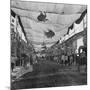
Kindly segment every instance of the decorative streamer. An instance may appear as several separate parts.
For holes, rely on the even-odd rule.
[[[85,16],[87,12],[87,9],[81,14],[80,18],[75,21],[76,24],[80,24],[80,23],[83,19]],[[74,23],[68,28],[67,34],[69,34],[70,28],[72,30],[73,29]]]

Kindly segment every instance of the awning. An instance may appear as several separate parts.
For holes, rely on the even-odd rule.
[[[47,48],[48,47],[49,47],[56,43],[57,41],[67,33],[68,29],[68,27],[70,27],[81,15],[81,13],[88,7],[85,5],[80,5],[64,4],[48,3],[38,2],[22,1],[12,0],[11,3],[11,8],[16,14],[20,16],[22,24],[23,24],[24,29],[26,33],[27,38],[33,45],[36,50],[42,50],[42,43],[45,42]],[[45,22],[42,22],[38,21],[37,17],[38,17],[39,14],[40,16],[40,11],[45,11],[47,16],[46,19],[49,19]],[[53,34],[51,37],[47,37],[45,33],[50,31],[54,33]]]

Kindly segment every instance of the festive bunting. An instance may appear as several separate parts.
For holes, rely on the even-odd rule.
[[[68,33],[69,35],[69,31],[73,29],[74,25],[73,23],[70,27],[68,27],[67,35]]]
[[[81,15],[80,18],[75,21],[76,24],[80,24],[81,22],[84,18],[87,12],[87,8]],[[68,29],[67,34],[69,34],[70,28],[72,31],[74,24],[74,22]]]
[[[87,12],[87,9],[81,14],[80,18],[75,21],[76,24],[80,24],[80,23],[83,19]]]
[[[72,30],[74,26],[74,24],[73,24],[68,28]]]
[[[14,18],[16,15],[16,14],[11,8],[11,14]]]
[[[57,45],[59,43],[59,39],[56,43]]]

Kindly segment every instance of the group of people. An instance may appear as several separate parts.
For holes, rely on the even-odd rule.
[[[13,63],[11,59],[11,70],[12,72],[13,70],[16,66],[21,66],[25,68],[27,68],[28,65],[32,65],[33,63],[33,59],[32,55],[29,56],[25,54],[22,54],[20,58],[19,56],[15,62],[14,61]]]
[[[74,53],[70,54],[70,55],[62,53],[64,54],[61,55],[60,62],[61,64],[66,66],[67,65],[79,65],[79,66],[83,65],[87,65],[87,57],[86,52],[82,51],[82,52],[78,54]]]
[[[61,57],[61,62],[59,62],[63,65],[67,65],[72,63],[73,59],[72,55],[70,58],[67,54],[62,54]]]
[[[61,57],[61,64],[64,65],[74,65],[78,64],[77,60],[77,56],[79,55],[75,54],[66,55],[68,54],[66,54],[62,54]]]
[[[64,66],[76,65],[81,66],[82,65],[86,65],[87,67],[87,55],[85,51],[82,51],[82,52],[78,54],[74,53],[69,54],[67,53],[62,53],[62,54],[57,57],[59,58],[55,58],[55,60],[54,59],[54,57],[56,56],[50,56],[45,59],[45,60],[49,60],[54,61],[52,60],[56,61],[58,61],[58,63]],[[31,63],[29,64],[32,65],[36,63],[37,63],[37,62],[39,58],[35,55],[31,55],[28,57],[27,55],[23,54],[22,57],[22,59],[18,60],[17,61],[16,65],[17,64],[19,63],[17,62],[21,60],[22,62],[21,63],[23,67],[26,67],[27,63]],[[11,68],[13,71],[14,67],[14,65],[12,62],[11,64]]]

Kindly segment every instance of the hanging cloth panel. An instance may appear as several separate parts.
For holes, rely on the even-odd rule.
[[[18,20],[20,25],[22,29],[22,33],[23,32],[26,39],[27,41],[26,33],[22,24],[20,16],[18,16]]]

